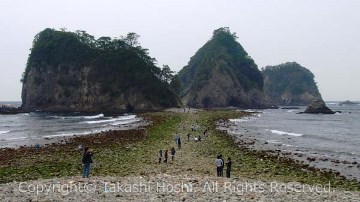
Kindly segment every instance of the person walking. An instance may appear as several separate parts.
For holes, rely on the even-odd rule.
[[[220,155],[218,155],[216,160],[215,161],[217,173],[217,177],[221,177],[221,168],[223,165],[223,161],[221,160]]]
[[[181,149],[181,138],[179,136],[178,141],[178,148]]]
[[[187,141],[190,141],[190,133],[188,133],[187,136]]]
[[[162,157],[162,150],[160,149],[158,153],[158,162],[161,163]]]
[[[174,157],[176,152],[174,147],[172,147],[171,150],[171,155],[172,161],[174,161]]]
[[[229,178],[230,178],[231,167],[232,161],[231,163],[231,159],[229,156],[226,163],[226,177]]]
[[[168,150],[166,148],[164,155],[164,163],[167,163],[168,155]]]
[[[92,163],[93,163],[92,159],[92,155],[93,155],[92,151],[89,147],[85,147],[82,160],[83,166],[83,178],[88,178],[90,173],[91,162]]]

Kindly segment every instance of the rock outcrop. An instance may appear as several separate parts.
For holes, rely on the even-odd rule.
[[[179,102],[178,98],[170,89],[168,83],[161,80],[158,75],[161,69],[154,65],[154,59],[148,56],[147,51],[137,44],[137,34],[131,33],[121,39],[112,39],[108,37],[102,37],[97,39],[83,31],[73,32],[58,31],[51,29],[45,29],[35,37],[33,45],[23,77],[22,102],[23,111],[32,111],[37,110],[57,112],[120,112],[136,110],[155,110],[177,106]]]
[[[355,105],[360,103],[350,101],[348,100],[345,101],[338,104],[343,105]]]
[[[290,62],[282,64],[275,66],[268,66],[262,69],[262,73],[264,77],[264,88],[266,93],[271,100],[271,102],[277,105],[286,106],[304,106],[308,105],[316,99],[322,100],[321,95],[315,82],[313,73],[309,70],[307,68],[303,67],[295,62]]]
[[[232,106],[246,108],[265,108],[270,107],[270,103],[263,90],[263,79],[262,75],[254,61],[246,52],[240,44],[236,40],[236,35],[230,32],[229,28],[221,28],[214,31],[212,38],[201,48],[197,52],[190,60],[188,64],[179,73],[179,77],[183,88],[182,101],[189,106],[197,108],[206,108],[227,107]]]
[[[330,109],[326,106],[324,101],[317,99],[316,99],[308,106],[304,112],[304,113],[317,114],[334,114],[335,112]]]

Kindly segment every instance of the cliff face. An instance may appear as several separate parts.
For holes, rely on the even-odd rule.
[[[113,40],[107,37],[103,37],[96,40],[90,35],[83,31],[78,33],[56,31],[51,29],[47,29],[36,36],[23,78],[22,100],[23,104],[22,108],[26,111],[42,110],[47,111],[118,112],[136,110],[153,110],[176,106],[179,101],[177,97],[169,88],[167,83],[160,80],[157,75],[160,69],[154,65],[154,59],[149,57],[146,51],[139,46],[135,46],[136,40],[133,35],[120,40]]]
[[[188,106],[202,108],[225,107],[231,106],[247,108],[265,108],[271,106],[263,90],[263,78],[255,63],[236,40],[236,36],[227,28],[221,28],[214,31],[213,37],[201,48],[197,52],[190,60],[190,62],[178,74],[184,90],[182,98],[183,103],[186,103]]]
[[[295,62],[290,62],[275,66],[269,66],[265,67],[262,71],[264,78],[264,87],[265,91],[270,98],[273,103],[277,105],[293,106],[300,105],[308,105],[317,99],[322,100],[322,99],[316,84],[313,73],[304,67],[301,66]]]

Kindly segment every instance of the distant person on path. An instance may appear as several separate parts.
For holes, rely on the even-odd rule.
[[[168,155],[168,150],[166,148],[164,155],[164,163],[167,163]]]
[[[174,157],[176,152],[174,147],[172,147],[171,150],[171,155],[172,161],[174,161]]]
[[[160,149],[158,153],[158,159],[159,161],[157,162],[161,163],[162,157],[162,150]]]
[[[188,133],[187,136],[187,140],[190,141],[190,133]]]
[[[220,153],[220,158],[222,162],[221,171],[221,177],[223,177],[224,161],[224,160],[221,154]]]
[[[223,162],[220,157],[220,155],[218,155],[216,160],[215,161],[217,172],[217,177],[221,177],[221,167],[223,166]]]
[[[180,137],[178,133],[176,133],[174,137],[175,142],[178,146],[178,141]]]
[[[231,163],[231,159],[229,156],[226,163],[226,177],[229,178],[230,178],[231,167],[232,161]]]
[[[89,147],[85,147],[83,156],[82,160],[83,166],[83,178],[88,178],[89,176],[91,163],[93,163],[92,158],[93,153],[92,152],[90,148]]]
[[[179,136],[178,141],[178,148],[181,149],[181,138]]]

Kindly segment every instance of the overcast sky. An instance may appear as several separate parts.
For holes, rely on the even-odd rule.
[[[238,41],[255,61],[260,68],[269,65],[275,65],[290,61],[294,61],[311,70],[314,74],[324,100],[360,100],[360,0],[271,0],[178,0],[131,0],[127,1],[113,0],[0,0],[0,100],[21,100],[21,75],[25,68],[27,58],[35,35],[46,28],[53,28],[57,29],[65,27],[70,31],[84,30],[96,37],[104,36],[117,37],[134,31],[141,36],[139,40],[142,46],[148,49],[151,56],[156,58],[159,66],[167,63],[173,70],[178,71],[187,64],[190,58],[212,35],[213,30],[225,26],[230,27],[231,31],[237,33]]]

